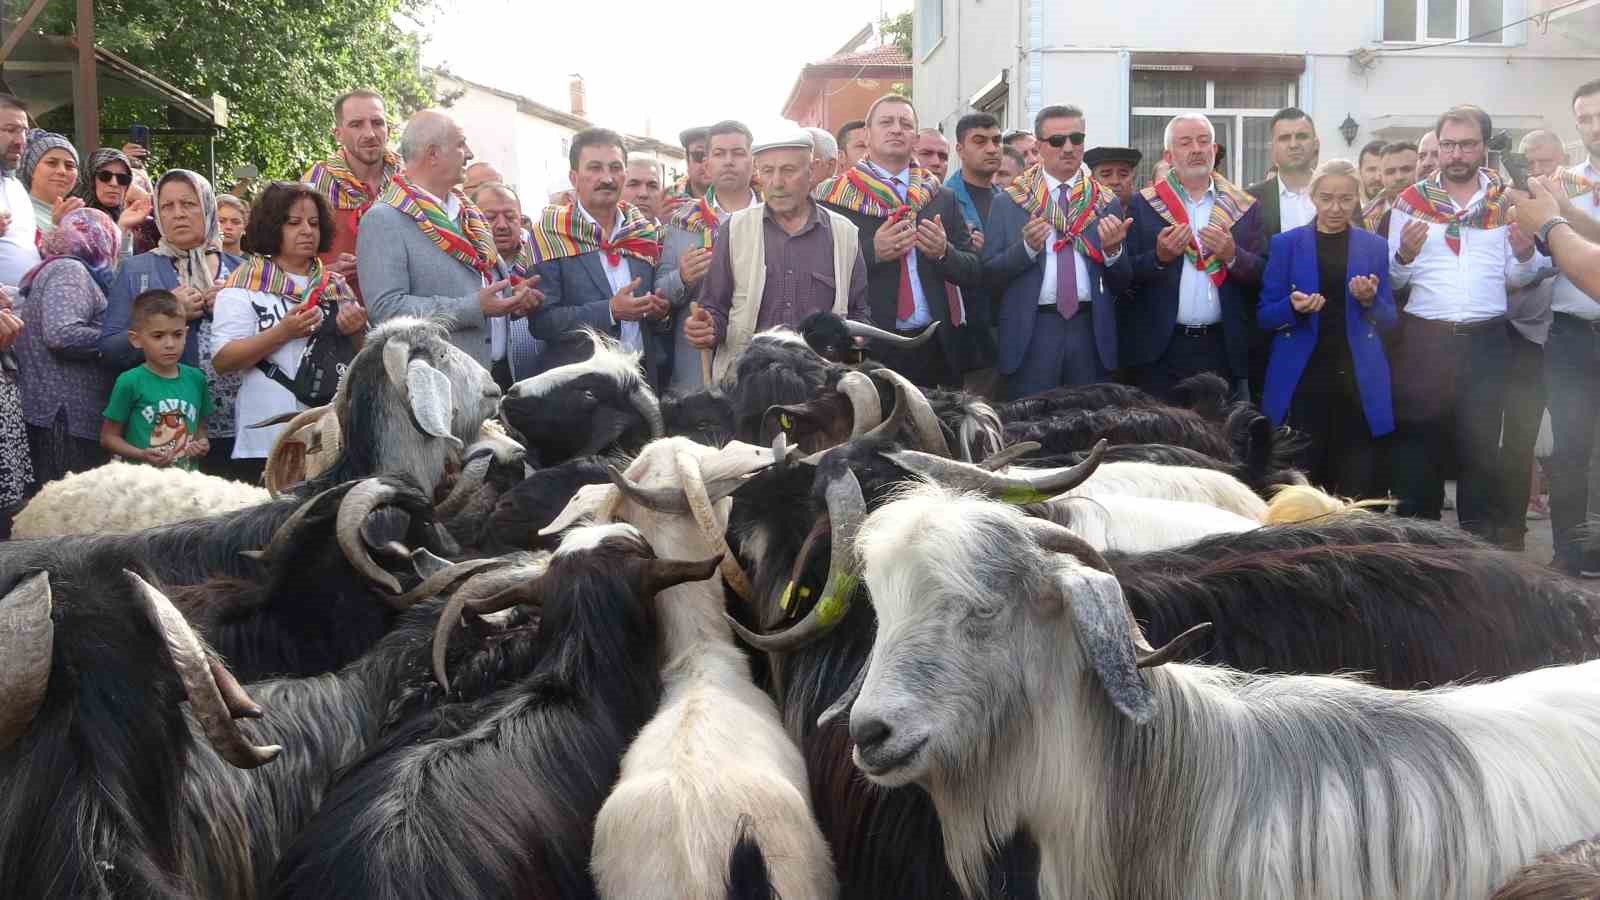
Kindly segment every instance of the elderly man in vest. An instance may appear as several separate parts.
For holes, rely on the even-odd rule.
[[[756,170],[765,188],[765,202],[734,213],[716,230],[712,262],[704,280],[699,309],[685,321],[684,333],[692,347],[715,351],[713,378],[720,383],[756,332],[778,326],[795,326],[814,312],[827,311],[852,320],[869,322],[866,269],[855,226],[844,217],[823,208],[811,198],[813,145],[808,134],[802,132],[755,147]]]

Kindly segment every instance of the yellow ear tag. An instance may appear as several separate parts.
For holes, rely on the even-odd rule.
[[[785,612],[789,611],[792,600],[792,595],[795,586],[793,582],[789,582],[786,586],[780,598],[780,609]]]
[[[792,428],[792,423],[787,414],[780,414],[780,426],[786,431]]]
[[[812,593],[811,588],[802,586],[799,590],[799,597],[802,599],[808,599]]]

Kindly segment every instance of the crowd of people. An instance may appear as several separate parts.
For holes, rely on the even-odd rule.
[[[733,119],[682,133],[688,174],[669,184],[655,159],[631,157],[619,133],[590,127],[570,139],[568,179],[528,206],[490,162],[473,159],[468,136],[445,109],[416,112],[396,137],[383,96],[355,89],[333,105],[336,151],[295,181],[273,182],[249,204],[185,169],[150,174],[147,147],[98,148],[82,162],[66,137],[31,128],[25,103],[0,95],[0,284],[6,287],[0,318],[0,505],[13,509],[41,484],[116,458],[258,481],[283,414],[326,402],[369,326],[403,314],[433,317],[505,387],[540,371],[548,344],[589,326],[637,352],[652,387],[682,394],[722,381],[753,334],[825,311],[910,337],[938,325],[930,342],[873,348],[873,356],[923,387],[963,388],[994,400],[1116,379],[1169,399],[1186,378],[1210,372],[1304,438],[1300,462],[1315,483],[1355,498],[1393,497],[1401,514],[1438,518],[1453,477],[1462,528],[1507,546],[1521,546],[1535,439],[1547,406],[1555,442],[1548,466],[1557,566],[1576,575],[1592,567],[1579,548],[1597,415],[1586,394],[1600,377],[1600,292],[1594,284],[1600,173],[1600,80],[1573,92],[1572,115],[1588,159],[1570,166],[1559,135],[1529,132],[1518,149],[1533,179],[1520,191],[1489,164],[1493,122],[1476,106],[1450,108],[1418,142],[1370,142],[1354,160],[1324,159],[1313,119],[1291,107],[1270,120],[1272,169],[1260,183],[1239,187],[1222,175],[1213,124],[1200,112],[1172,117],[1150,179],[1139,185],[1139,150],[1086,146],[1086,115],[1070,104],[1042,108],[1029,131],[1003,132],[989,113],[961,116],[951,143],[902,97],[888,94],[834,134],[815,128],[760,137]]]

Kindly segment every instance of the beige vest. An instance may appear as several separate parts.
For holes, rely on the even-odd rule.
[[[714,355],[713,379],[719,384],[731,372],[735,361],[754,336],[766,277],[763,231],[764,205],[758,204],[733,213],[728,222],[729,253],[734,283],[725,339]],[[833,252],[833,271],[836,292],[832,312],[842,318],[848,315],[850,285],[858,249],[858,229],[848,219],[818,205],[818,212],[830,217]]]

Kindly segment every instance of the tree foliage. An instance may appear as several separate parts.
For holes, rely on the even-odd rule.
[[[913,59],[913,13],[909,9],[893,16],[884,15],[880,18],[879,31],[882,39],[896,48],[908,59]]]
[[[401,17],[418,18],[432,14],[432,0],[96,0],[97,43],[207,103],[214,92],[227,98],[230,125],[216,138],[216,170],[222,174],[243,163],[255,164],[265,178],[297,178],[309,162],[331,151],[332,102],[339,94],[358,86],[371,87],[387,97],[391,117],[398,119],[431,102],[434,79],[420,67],[418,40],[396,24]],[[101,106],[101,144],[121,146],[128,125],[137,120],[156,128],[171,127],[155,104],[112,97]],[[205,172],[209,168],[205,140],[158,136],[152,143],[153,169],[182,166]],[[67,33],[73,31],[73,3],[51,2],[40,19],[46,32]]]

